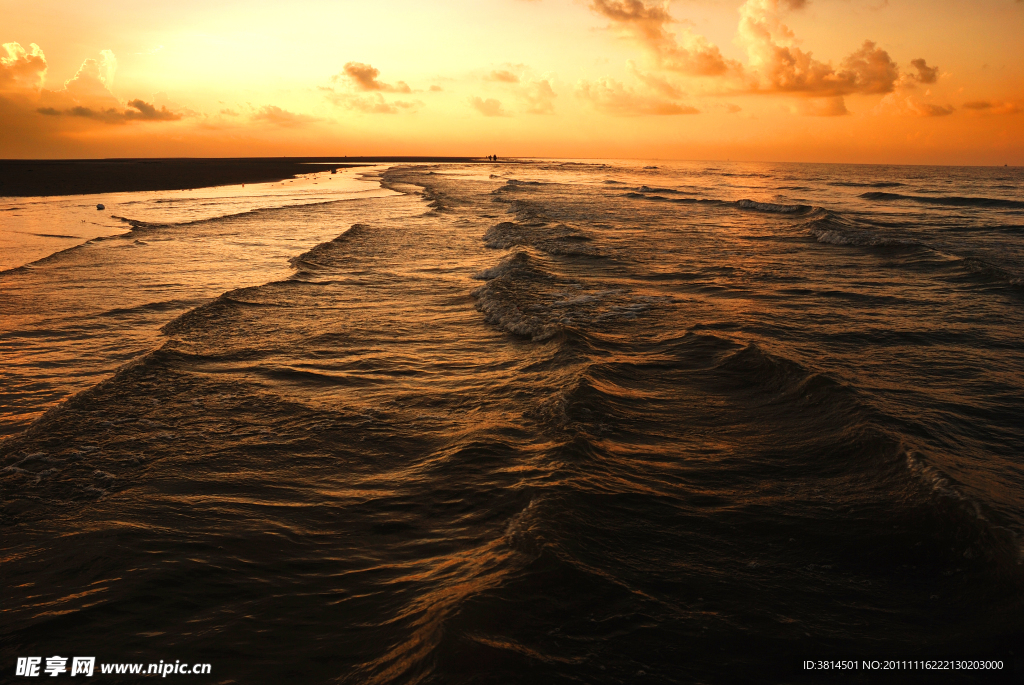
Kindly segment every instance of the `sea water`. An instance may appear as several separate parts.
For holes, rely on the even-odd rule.
[[[18,656],[87,653],[107,662],[211,662],[214,682],[501,683],[731,682],[787,679],[801,659],[846,655],[867,659],[1006,655],[1022,632],[1024,501],[1024,308],[1024,172],[1018,169],[723,163],[541,161],[504,164],[391,166],[356,172],[338,194],[252,193],[246,202],[198,199],[179,216],[157,208],[172,192],[105,201],[119,231],[0,274],[0,427],[0,515],[4,585],[0,649],[6,664]],[[66,219],[92,198],[38,201],[38,233]]]

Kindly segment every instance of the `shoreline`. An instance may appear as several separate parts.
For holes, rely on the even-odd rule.
[[[0,160],[0,197],[62,196],[145,191],[182,190],[248,183],[262,183],[278,181],[317,171],[360,167],[374,164],[411,162],[430,163],[483,163],[481,158],[455,157],[383,157],[218,158],[109,159],[95,160]]]

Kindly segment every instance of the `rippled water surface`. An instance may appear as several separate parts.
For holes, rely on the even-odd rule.
[[[363,171],[329,194],[279,191],[181,216],[157,215],[153,198],[122,199],[126,231],[0,274],[0,516],[4,581],[0,643],[5,663],[29,654],[96,653],[100,661],[209,661],[215,682],[471,683],[778,682],[803,658],[1007,654],[1023,632],[1024,352],[1024,174],[1021,170],[814,165],[537,162],[505,165],[411,166]],[[45,210],[70,221],[71,204]]]

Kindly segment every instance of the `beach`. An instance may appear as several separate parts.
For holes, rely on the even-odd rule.
[[[217,186],[278,181],[310,172],[314,169],[342,169],[366,164],[410,161],[415,162],[447,161],[464,163],[470,161],[464,158],[408,157],[346,158],[317,157],[313,158],[283,158],[195,159],[182,158],[160,159],[0,160],[0,197],[58,196],[164,190],[182,190]]]

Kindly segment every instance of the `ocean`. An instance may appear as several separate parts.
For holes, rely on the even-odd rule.
[[[95,655],[97,662],[209,663],[212,674],[183,680],[225,683],[698,683],[787,682],[808,676],[803,661],[819,659],[999,659],[1019,674],[1024,620],[1024,173],[1023,169],[703,162],[537,160],[517,163],[386,165],[244,187],[61,198],[0,198],[5,258],[0,275],[0,520],[0,652],[5,670],[22,657]],[[991,671],[942,673],[951,682],[987,682]],[[875,682],[860,669],[814,682]]]

